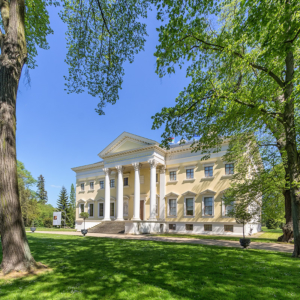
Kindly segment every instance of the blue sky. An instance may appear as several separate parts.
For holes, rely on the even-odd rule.
[[[45,177],[46,187],[48,194],[48,203],[55,206],[60,190],[63,185],[70,191],[71,184],[76,182],[75,174],[70,168],[92,163],[102,160],[96,155],[118,136],[125,131],[159,141],[163,130],[151,130],[152,122],[151,117],[165,106],[172,106],[178,94],[189,82],[185,75],[185,70],[179,70],[175,75],[167,76],[161,79],[155,72],[155,63],[156,59],[153,55],[158,41],[158,35],[155,29],[159,24],[155,17],[155,13],[151,12],[147,21],[147,30],[149,35],[144,52],[137,55],[133,64],[126,64],[123,88],[120,93],[120,100],[114,105],[107,105],[104,116],[100,116],[94,111],[99,100],[86,93],[78,94],[67,94],[64,90],[64,82],[63,75],[67,75],[67,66],[64,61],[66,52],[65,31],[66,27],[58,16],[59,8],[50,8],[50,20],[54,34],[49,37],[50,50],[40,50],[37,58],[38,68],[30,71],[31,81],[31,87],[26,87],[21,77],[17,101],[17,157],[32,174],[36,178],[41,174]]]

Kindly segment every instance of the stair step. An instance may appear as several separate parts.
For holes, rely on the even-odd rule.
[[[93,233],[98,233],[117,234],[121,234],[125,233],[125,222],[123,221],[104,221],[99,224],[89,229],[88,232]]]

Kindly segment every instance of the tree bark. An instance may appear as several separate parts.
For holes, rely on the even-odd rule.
[[[27,54],[24,23],[24,0],[0,0],[1,15],[6,17],[4,25],[5,32],[2,36],[0,63],[0,222],[1,242],[3,254],[1,269],[5,274],[13,270],[20,271],[28,271],[37,265],[31,254],[27,239],[22,216],[19,196],[17,174],[16,149],[16,99],[19,81],[24,63],[26,62]]]
[[[294,248],[293,257],[300,257],[300,197],[299,180],[300,168],[299,157],[297,149],[296,138],[295,122],[294,113],[294,100],[292,96],[293,89],[294,67],[294,57],[291,51],[287,53],[286,60],[286,76],[284,94],[285,103],[284,118],[284,123],[286,139],[287,166],[289,171],[290,189],[291,203],[293,223],[294,244]]]
[[[283,242],[292,242],[293,238],[293,222],[292,218],[291,201],[291,193],[290,189],[286,189],[284,192],[285,202],[285,218],[286,222],[282,229],[283,231],[283,235],[278,238],[278,241]],[[286,175],[288,174],[286,171]]]

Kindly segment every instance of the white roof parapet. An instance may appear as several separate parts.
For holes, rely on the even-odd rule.
[[[200,195],[205,194],[214,194],[215,196],[216,192],[209,189],[207,189],[205,190],[204,191],[200,193]]]
[[[102,161],[95,163],[81,166],[72,168],[70,169],[73,170],[75,172],[79,172],[84,170],[93,169],[100,168],[104,166],[104,162]]]
[[[186,196],[195,196],[198,194],[191,191],[187,191],[181,195]]]
[[[174,192],[171,192],[167,194],[166,193],[165,198],[168,197],[173,197],[171,196],[175,197],[179,197],[179,194],[178,194]]]

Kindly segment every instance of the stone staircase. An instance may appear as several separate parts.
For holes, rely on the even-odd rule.
[[[123,221],[104,221],[99,224],[93,227],[88,229],[88,232],[91,233],[97,233],[116,234],[121,234],[125,233],[125,222]]]

